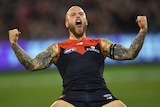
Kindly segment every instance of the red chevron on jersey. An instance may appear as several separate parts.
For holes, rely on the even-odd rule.
[[[72,52],[76,52],[80,54],[84,54],[86,51],[93,51],[97,52],[100,51],[95,49],[95,45],[96,45],[101,42],[100,41],[99,39],[95,39],[94,41],[94,39],[84,38],[81,40],[73,40],[69,39],[63,42],[59,43],[58,44],[59,51],[60,49],[61,48],[65,49],[64,54],[68,54]],[[86,46],[91,46],[89,47],[85,49]]]

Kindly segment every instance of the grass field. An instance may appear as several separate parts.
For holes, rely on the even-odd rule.
[[[52,103],[54,101],[60,96],[62,89],[62,81],[60,76],[57,70],[47,70],[43,71],[30,73],[28,72],[0,73],[0,107],[49,107]],[[115,66],[111,65],[105,67],[104,77],[110,89],[114,94],[114,95],[120,99],[129,107],[160,107],[160,64],[142,64],[138,65],[134,64],[136,65],[119,65]]]

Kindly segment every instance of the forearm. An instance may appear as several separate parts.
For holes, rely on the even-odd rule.
[[[23,66],[29,71],[35,71],[44,69],[49,67],[53,62],[57,55],[58,54],[54,51],[53,50],[57,49],[57,45],[55,44],[50,45],[46,50],[40,53],[33,59],[17,44],[15,43],[10,45],[12,46],[12,48],[14,51],[18,59]]]
[[[49,46],[46,50],[40,53],[34,58],[32,59],[21,47],[17,44],[19,35],[20,35],[20,31],[19,33],[18,29],[12,29],[14,30],[9,30],[9,38],[11,46],[20,63],[29,71],[33,71],[40,70],[44,69],[50,66],[53,62],[54,61],[56,61],[58,51],[57,44],[53,44]]]
[[[33,60],[20,46],[16,43],[12,43],[11,46],[15,54],[19,61],[27,70],[32,71],[34,69],[34,65],[35,65]]]
[[[143,45],[147,31],[148,27],[147,20],[146,16],[137,16],[137,18],[136,23],[137,21],[139,28],[140,26],[140,29],[134,40],[132,42],[129,48],[125,48],[123,45],[117,44],[112,45],[114,44],[112,44],[110,47],[110,52],[109,50],[110,54],[109,57],[113,59],[120,60],[126,60],[135,59],[139,53]]]
[[[140,29],[139,32],[135,38],[132,42],[130,46],[129,51],[131,56],[131,60],[132,59],[136,58],[142,47],[144,42],[147,31],[147,29]]]
[[[140,51],[143,45],[144,41],[147,31],[147,29],[140,29],[139,33],[137,34],[135,38],[132,42],[129,48],[126,48],[122,45],[118,44],[114,45],[114,47],[112,49],[112,57],[110,56],[112,59],[119,60],[128,60],[135,59]]]

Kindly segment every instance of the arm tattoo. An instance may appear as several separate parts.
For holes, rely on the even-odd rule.
[[[129,48],[130,49],[128,49],[121,45],[115,45],[114,50],[114,59],[119,60],[124,60],[135,59],[140,51],[143,45],[147,30],[143,30],[143,31],[138,33],[136,37],[132,42]]]
[[[111,48],[110,47],[112,44],[112,42],[106,39],[101,38],[101,42],[103,50],[103,53],[104,57],[110,57],[111,55],[111,51],[110,53]]]
[[[13,44],[11,45],[13,50],[14,50],[15,54],[20,62],[28,71],[32,71],[44,69],[50,66],[53,62],[54,57],[56,57],[56,53],[52,50],[54,50],[55,47],[56,49],[56,44],[53,44],[48,47],[45,51],[40,53],[33,59],[17,44]]]

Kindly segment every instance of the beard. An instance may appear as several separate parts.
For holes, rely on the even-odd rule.
[[[71,24],[68,28],[70,31],[71,32],[75,35],[75,37],[79,38],[83,36],[83,35],[86,31],[87,27],[86,25],[82,25],[82,27],[78,28],[76,26],[72,25]]]

